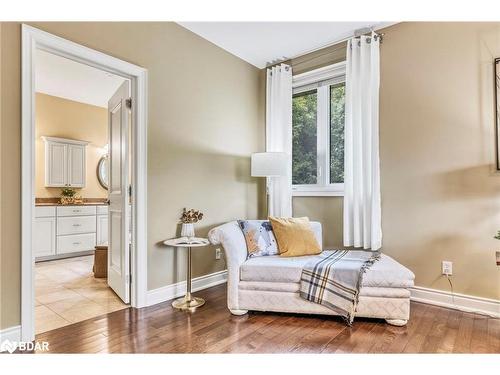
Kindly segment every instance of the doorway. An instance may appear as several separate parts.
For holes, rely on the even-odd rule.
[[[142,68],[23,24],[22,84],[23,96],[22,140],[22,280],[21,335],[23,341],[33,341],[35,333],[35,306],[43,305],[35,294],[36,282],[45,278],[46,283],[56,282],[57,291],[51,296],[61,303],[51,306],[59,316],[64,318],[65,299],[82,300],[96,312],[109,312],[103,308],[118,309],[128,302],[134,307],[145,306],[147,286],[146,244],[146,70]],[[105,169],[105,162],[89,163],[86,149],[92,142],[51,133],[43,138],[44,160],[44,189],[60,190],[67,205],[49,201],[45,206],[38,198],[36,144],[38,135],[37,130],[37,104],[40,100],[37,92],[37,74],[43,64],[39,54],[49,54],[51,58],[63,59],[66,63],[77,64],[84,69],[92,69],[110,78],[116,78],[119,84],[107,102],[106,111],[108,141],[102,145],[104,159],[110,164],[109,171],[95,179],[105,184],[108,177],[108,192],[105,201],[95,201],[98,197],[77,195],[87,189],[87,168],[93,169],[97,175]],[[95,277],[99,261],[92,247],[108,245],[106,268],[108,278]],[[79,313],[65,318],[71,323],[77,321]],[[48,309],[52,298],[42,299]],[[92,90],[75,90],[86,95]],[[73,77],[81,78],[82,74],[74,72]],[[82,318],[89,317],[89,312],[80,314]],[[71,312],[79,312],[78,307]],[[59,272],[60,277],[53,276]]]
[[[35,91],[35,216],[33,224],[33,251],[35,259],[35,334],[40,333],[127,307],[130,300],[130,264],[129,260],[130,236],[122,239],[121,233],[130,233],[130,220],[109,220],[117,215],[130,218],[130,163],[133,159],[130,149],[129,117],[131,109],[125,105],[130,96],[130,80],[42,50],[36,50]]]

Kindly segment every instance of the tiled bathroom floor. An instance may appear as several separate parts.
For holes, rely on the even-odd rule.
[[[59,260],[35,263],[35,328],[36,334],[44,332],[104,314],[122,309],[127,307],[115,293],[108,287],[106,279],[94,278],[92,270],[93,264],[93,255]]]

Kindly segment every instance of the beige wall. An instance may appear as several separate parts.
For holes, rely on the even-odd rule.
[[[101,107],[73,101],[40,93],[36,93],[35,140],[36,153],[35,158],[35,194],[36,198],[60,197],[61,188],[45,188],[45,148],[42,136],[48,136],[88,141],[89,143],[86,148],[86,188],[77,189],[79,195],[85,198],[107,198],[107,191],[99,183],[96,171],[97,165],[104,152],[103,148],[108,142],[107,117],[107,109]]]
[[[495,120],[493,90],[494,86],[493,59],[500,56],[500,23],[404,23],[385,30],[385,40],[381,48],[380,136],[383,242],[385,252],[395,257],[415,272],[417,285],[449,291],[449,285],[441,276],[441,259],[454,261],[454,284],[456,292],[490,298],[500,299],[500,272],[495,263],[495,250],[500,249],[500,242],[492,238],[500,227],[500,175],[494,169],[494,126]]]
[[[339,248],[343,247],[343,199],[340,197],[294,197],[292,203],[293,215],[296,217],[308,216],[311,220],[321,222],[323,231],[323,244],[325,248]]]
[[[381,49],[380,138],[383,244],[383,250],[416,273],[416,285],[449,291],[449,284],[441,275],[441,260],[453,260],[454,270],[453,282],[455,292],[500,300],[500,272],[495,263],[495,250],[500,249],[500,242],[492,238],[500,226],[500,174],[494,170],[494,136],[493,59],[500,56],[500,23],[405,23],[395,25],[382,31],[386,34]],[[342,226],[342,198],[296,198],[294,200],[294,216],[307,215],[326,224],[335,230],[333,235],[326,234],[326,244],[342,243],[342,232],[335,231]]]
[[[404,23],[387,28],[381,51],[380,134],[384,251],[412,269],[420,286],[449,290],[446,281],[440,277],[440,260],[453,260],[455,292],[500,299],[500,274],[494,262],[494,250],[500,248],[500,243],[492,238],[500,224],[500,175],[494,172],[494,147],[493,58],[500,56],[500,23]],[[187,206],[204,210],[206,217],[198,229],[203,236],[210,226],[238,217],[256,217],[264,199],[262,184],[249,177],[249,153],[263,149],[264,127],[263,116],[264,80],[261,72],[174,24],[164,23],[44,23],[40,28],[145,67],[149,70],[149,148],[148,152],[149,288],[153,289],[183,279],[185,263],[181,254],[159,245],[160,241],[174,235],[180,207]],[[3,23],[1,29],[1,177],[1,307],[0,328],[19,323],[20,298],[20,24]],[[341,244],[341,198],[294,198],[294,213],[323,221],[336,235],[325,234],[325,245]],[[194,255],[195,276],[224,269],[223,261],[214,261],[213,248],[196,251]]]
[[[2,175],[3,167],[2,163],[3,159],[2,154],[3,149],[2,134],[2,107],[1,88],[0,91],[0,207],[4,206],[3,205],[4,194],[2,194],[3,189],[2,182]],[[2,226],[3,217],[1,207],[0,209],[0,304],[3,299],[3,294],[4,294],[2,285],[3,283],[3,259],[4,255],[1,250],[2,246]],[[2,84],[2,28],[0,23],[0,89]],[[2,309],[0,306],[0,327],[2,327]]]
[[[262,183],[250,176],[250,153],[264,149],[264,95],[259,70],[190,32],[173,23],[38,23],[32,25],[46,31],[147,68],[149,76],[148,173],[148,288],[153,289],[185,279],[185,253],[161,245],[162,240],[175,236],[179,230],[177,222],[183,207],[193,207],[205,212],[204,220],[196,226],[197,234],[204,236],[210,227],[240,217],[258,217],[257,207],[262,207]],[[20,312],[20,75],[20,36],[21,28],[19,23],[1,23],[2,71],[1,97],[2,107],[2,192],[2,279],[9,273],[8,282],[2,282],[1,320],[0,328],[19,324]],[[223,260],[216,261],[213,247],[206,247],[193,252],[193,277],[218,271],[226,268]],[[4,194],[9,200],[4,206]]]
[[[5,27],[1,24],[0,64],[1,74],[0,90],[1,116],[0,130],[1,134],[0,143],[1,185],[0,190],[1,200],[0,213],[1,221],[0,254],[1,262],[0,276],[1,282],[0,299],[0,329],[19,324],[20,308],[20,238],[21,234],[20,227],[21,214],[20,205],[20,174],[21,170],[20,157],[20,124],[21,120],[20,103],[20,81],[19,68],[21,63],[19,50],[20,40],[20,33],[11,27]],[[16,51],[10,54],[9,51]]]

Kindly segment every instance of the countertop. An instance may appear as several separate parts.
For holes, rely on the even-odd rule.
[[[41,206],[39,207],[48,206],[99,206],[108,205],[107,202],[87,202],[71,204],[63,204],[55,202],[37,202],[36,201],[35,206]]]

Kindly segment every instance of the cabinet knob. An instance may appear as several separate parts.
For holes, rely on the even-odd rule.
[[[73,224],[74,227],[78,227],[82,225],[81,224]]]
[[[80,242],[73,242],[73,245],[79,245],[82,243]]]

